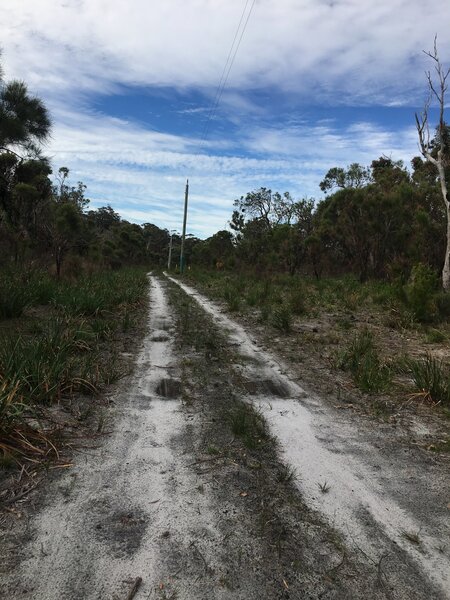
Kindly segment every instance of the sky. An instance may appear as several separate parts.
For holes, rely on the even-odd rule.
[[[209,0],[0,0],[0,44],[6,80],[20,79],[47,104],[53,119],[52,135],[43,151],[51,158],[54,170],[67,165],[72,183],[85,182],[92,209],[109,204],[125,219],[139,223],[150,222],[166,229],[181,231],[185,184],[190,179],[188,233],[204,238],[228,226],[234,200],[259,187],[291,193],[295,199],[306,197],[322,198],[319,185],[329,168],[357,162],[366,165],[383,154],[408,162],[419,153],[413,113],[421,110],[427,92],[425,71],[433,66],[422,50],[431,50],[436,34],[441,61],[450,66],[450,2],[429,0]],[[231,48],[237,51],[218,105],[213,110],[221,77]]]

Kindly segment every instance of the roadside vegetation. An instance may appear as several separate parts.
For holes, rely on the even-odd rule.
[[[32,94],[24,82],[3,80],[0,65],[0,479],[8,482],[9,470],[20,467],[20,481],[24,473],[30,474],[34,467],[64,464],[70,436],[86,423],[88,431],[101,432],[103,425],[95,408],[100,392],[129,371],[129,361],[123,354],[135,341],[142,328],[142,309],[146,305],[148,265],[158,265],[169,233],[151,224],[137,225],[124,221],[109,205],[90,211],[86,187],[82,182],[70,183],[70,170],[66,167],[57,168],[56,173],[42,150],[51,133],[51,116],[43,102]],[[0,503],[9,489],[0,482]]]
[[[227,310],[259,330],[269,347],[275,348],[302,371],[302,377],[319,391],[331,389],[336,397],[348,395],[364,409],[388,419],[403,406],[434,409],[444,417],[450,415],[450,360],[449,352],[450,328],[447,296],[440,292],[431,269],[421,266],[415,270],[415,277],[405,283],[373,280],[362,283],[352,275],[320,278],[282,274],[256,274],[251,271],[245,272],[191,269],[188,276],[191,282],[209,296],[223,303]]]
[[[130,269],[114,272],[103,272],[69,281],[59,281],[42,272],[21,273],[20,277],[12,273],[3,273],[0,282],[1,290],[13,288],[23,301],[12,310],[2,302],[2,318],[0,322],[0,467],[46,462],[59,458],[61,436],[64,429],[73,430],[75,424],[80,424],[87,416],[95,413],[95,399],[106,386],[118,380],[129,371],[129,366],[120,354],[129,335],[136,334],[137,319],[146,303],[147,278],[144,269]],[[54,410],[55,406],[60,412],[60,419]]]

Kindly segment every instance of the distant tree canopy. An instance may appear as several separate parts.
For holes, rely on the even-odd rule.
[[[78,264],[82,261],[103,267],[116,268],[124,264],[147,262],[158,265],[163,264],[166,259],[169,233],[151,224],[140,225],[132,224],[122,219],[109,205],[88,211],[89,200],[86,196],[86,187],[81,181],[74,185],[70,184],[70,170],[66,167],[59,168],[54,182],[50,179],[52,172],[49,160],[42,154],[42,143],[47,140],[51,129],[51,118],[42,100],[31,95],[25,83],[16,81],[4,82],[0,66],[0,263],[19,265],[32,261],[54,266],[55,273],[60,276],[68,259]]]
[[[447,189],[450,178],[449,138],[450,128],[442,121],[433,137],[424,141],[423,157],[413,157],[410,170],[400,161],[384,156],[375,159],[366,167],[354,162],[345,168],[336,166],[329,169],[318,187],[327,195],[317,202],[312,198],[294,199],[289,192],[280,193],[265,187],[260,187],[235,200],[229,230],[219,231],[204,241],[187,235],[185,249],[187,263],[218,269],[250,269],[312,274],[319,278],[322,274],[353,273],[363,281],[368,278],[407,278],[416,264],[425,264],[437,271],[441,270],[447,244],[448,202],[443,202],[442,189]],[[16,265],[35,262],[52,267],[58,276],[84,264],[114,269],[126,264],[147,263],[162,267],[167,264],[169,244],[172,248],[172,267],[179,263],[180,237],[149,223],[138,225],[124,220],[109,204],[92,210],[84,183],[72,184],[69,167],[60,167],[53,181],[50,162],[42,153],[42,144],[50,135],[51,121],[43,101],[32,96],[23,82],[6,82],[0,77],[0,263]]]
[[[311,273],[318,277],[323,273],[335,274],[352,272],[362,281],[368,278],[407,278],[415,264],[424,263],[438,271],[445,247],[445,211],[440,198],[436,172],[427,162],[418,157],[412,158],[410,171],[401,162],[382,155],[367,167],[354,163],[347,168],[333,167],[327,173],[319,187],[329,195],[319,201],[309,198],[294,200],[288,192],[281,194],[264,187],[253,191],[235,201],[230,223],[231,233],[219,232],[196,246],[194,257],[196,261],[205,265],[260,270]]]

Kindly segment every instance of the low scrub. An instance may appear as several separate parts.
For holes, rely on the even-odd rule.
[[[239,290],[235,287],[227,284],[223,291],[223,296],[227,304],[228,310],[231,312],[235,312],[239,311],[240,307],[240,294]]]
[[[283,304],[274,308],[271,314],[271,322],[272,326],[282,332],[287,333],[291,330],[292,326],[292,312],[290,306]]]
[[[364,392],[375,393],[385,391],[391,380],[391,372],[388,366],[382,362],[380,358],[374,342],[373,335],[369,330],[364,329],[354,337],[348,347],[342,354],[339,359],[339,367],[344,370],[350,372],[356,385]]]
[[[73,394],[94,395],[100,389],[125,375],[126,370],[117,358],[112,341],[112,334],[120,329],[129,330],[133,325],[133,312],[146,296],[147,278],[144,270],[131,270],[101,273],[94,277],[82,277],[76,282],[57,281],[39,272],[4,277],[2,281],[15,282],[22,298],[27,298],[27,302],[18,303],[15,314],[0,310],[0,317],[18,316],[29,306],[40,306],[39,311],[28,311],[25,319],[5,322],[0,332],[0,456],[13,453],[15,445],[19,454],[30,440],[29,450],[50,447],[48,438],[38,429],[30,425],[29,416],[33,416],[37,407],[47,406]]]
[[[428,354],[425,358],[419,359],[408,359],[406,362],[406,367],[412,378],[418,392],[426,400],[446,405],[450,405],[450,370],[448,366],[441,361]]]
[[[415,318],[420,322],[431,322],[437,319],[438,313],[435,296],[438,289],[438,279],[436,273],[429,267],[422,264],[418,264],[413,267],[410,278],[405,289],[407,304],[412,311]]]
[[[0,280],[0,319],[8,319],[20,317],[27,306],[31,304],[32,296],[27,286],[17,277],[13,277],[3,276]]]

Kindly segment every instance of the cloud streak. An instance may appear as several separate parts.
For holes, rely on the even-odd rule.
[[[203,127],[243,6],[243,0],[130,0],[126,4],[107,0],[1,0],[0,11],[6,76],[24,79],[49,105],[55,121],[53,136],[46,150],[56,167],[69,166],[73,180],[84,180],[95,207],[108,202],[126,218],[172,228],[180,227],[185,179],[191,179],[189,228],[202,237],[224,227],[231,214],[234,199],[259,186],[290,192],[296,197],[319,195],[318,184],[329,168],[357,161],[365,165],[384,153],[408,161],[417,151],[414,127],[355,115],[340,121],[334,107],[413,107],[421,104],[425,86],[423,48],[428,48],[438,32],[442,60],[450,60],[450,45],[445,32],[450,19],[450,4],[419,0],[392,0],[388,3],[369,0],[258,0],[251,18],[208,139],[201,142]],[[138,116],[130,100],[140,91],[144,108]],[[113,110],[106,100],[122,97],[121,110]],[[310,107],[323,107],[319,116]],[[152,107],[145,108],[148,99],[154,99]]]

